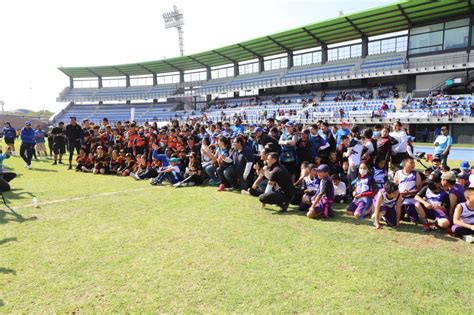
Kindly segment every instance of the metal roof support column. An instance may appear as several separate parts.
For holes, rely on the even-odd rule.
[[[258,59],[258,63],[259,67],[258,66],[258,71],[261,72],[265,71],[264,66],[264,61],[263,57],[259,57]]]
[[[233,64],[234,70],[234,77],[238,76],[239,74],[239,64],[238,62],[234,62]]]
[[[211,69],[210,67],[206,67],[206,78],[207,80],[211,80],[212,79],[211,74]]]
[[[326,46],[325,44],[321,46],[321,63],[323,64],[327,63],[328,59],[328,49],[327,44]]]
[[[292,51],[288,51],[288,55],[287,60],[288,58],[287,64],[287,68],[289,69],[293,67],[293,62],[294,58],[293,57],[293,53]]]
[[[179,71],[179,83],[184,83],[184,71],[180,70],[182,71]]]
[[[157,74],[155,73],[153,73],[153,85],[156,86],[157,84]]]
[[[126,82],[126,86],[127,88],[130,87],[130,77],[131,76],[127,75],[125,77]]]
[[[367,36],[363,36],[362,38],[361,47],[361,56],[362,58],[366,58],[368,55],[368,38]]]
[[[73,89],[74,87],[74,81],[73,77],[69,77],[70,84],[70,88]]]
[[[98,88],[102,88],[103,87],[103,83],[102,78],[101,76],[98,76]]]

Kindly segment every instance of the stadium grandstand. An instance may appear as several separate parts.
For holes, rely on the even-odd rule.
[[[473,80],[474,56],[472,51],[474,34],[473,1],[402,1],[357,13],[342,16],[224,47],[182,57],[120,65],[58,68],[69,78],[69,84],[60,94],[57,100],[68,104],[50,119],[54,124],[70,116],[97,121],[105,117],[112,121],[131,119],[141,122],[191,118],[205,114],[207,118],[230,118],[238,115],[248,122],[257,121],[265,117],[291,117],[297,122],[323,118],[333,124],[343,119],[351,123],[371,125],[377,123],[397,121],[410,124],[410,132],[414,134],[432,124],[448,123],[456,142],[473,142],[473,138],[464,135],[474,133],[474,106],[471,94]]]

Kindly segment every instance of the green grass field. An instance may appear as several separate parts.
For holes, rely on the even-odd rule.
[[[230,192],[218,193],[211,186],[175,189],[170,187],[152,187],[146,182],[136,182],[131,179],[79,173],[67,171],[65,166],[50,166],[49,161],[33,163],[34,168],[28,171],[22,168],[22,161],[16,156],[5,163],[21,175],[12,182],[13,191],[6,195],[20,217],[0,211],[0,313],[158,313],[390,313],[433,313],[472,314],[474,310],[474,246],[448,236],[440,232],[422,233],[420,228],[405,223],[398,229],[375,230],[367,219],[358,225],[340,209],[332,220],[309,220],[295,210],[279,216],[273,206],[263,210],[255,198]],[[40,207],[31,206],[33,196],[37,197]]]

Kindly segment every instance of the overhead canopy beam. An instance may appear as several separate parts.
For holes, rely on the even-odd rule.
[[[114,66],[110,67],[115,70],[125,76],[130,76],[128,74],[122,71],[116,67]]]
[[[89,68],[86,68],[86,70],[90,72],[94,75],[98,77],[102,77],[94,71]]]
[[[274,39],[270,36],[267,36],[267,38],[278,46],[283,49],[287,52],[291,52],[291,49],[290,49],[284,45],[280,43]]]
[[[351,25],[361,36],[365,37],[367,35],[359,29],[348,17],[345,17],[345,18]]]
[[[179,72],[183,72],[181,71],[183,70],[173,65],[167,61],[166,60],[162,60],[163,62],[164,63],[174,69]]]
[[[204,67],[204,68],[208,68],[209,66],[201,62],[195,58],[191,56],[188,56],[188,58]]]
[[[321,39],[306,28],[304,27],[302,27],[302,30],[308,34],[314,39],[321,45],[325,45],[325,42],[321,40]]]
[[[155,74],[156,73],[145,66],[141,64],[137,64],[137,65],[147,71],[151,74]]]
[[[227,56],[226,55],[219,52],[215,50],[212,50],[212,52],[220,56],[225,59],[229,60],[232,63],[237,63],[237,61]]]
[[[412,22],[411,20],[401,6],[401,5],[398,4],[397,6],[407,22],[409,27],[411,27],[413,23]]]
[[[257,58],[259,58],[259,59],[263,57],[261,55],[246,47],[239,43],[239,44],[236,45],[243,49],[247,51]]]

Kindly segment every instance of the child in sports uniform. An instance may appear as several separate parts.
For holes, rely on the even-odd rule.
[[[370,213],[370,209],[373,203],[373,198],[377,191],[375,182],[373,178],[370,173],[368,164],[365,162],[361,162],[358,169],[359,174],[357,178],[353,184],[353,191],[352,193],[354,198],[347,208],[346,213],[351,216],[353,215],[357,218],[363,218]]]
[[[415,200],[414,198],[417,192],[421,189],[422,183],[420,174],[415,170],[415,161],[411,158],[407,158],[403,160],[403,168],[395,172],[393,182],[398,185],[402,199],[401,218],[403,218],[407,213],[411,222],[417,222],[418,216],[415,207]]]
[[[454,213],[453,220],[454,225],[451,227],[451,231],[458,237],[462,237],[466,235],[474,235],[474,186],[466,189],[464,193],[466,200],[466,202],[458,204],[455,209]]]
[[[426,232],[430,230],[430,224],[428,219],[434,220],[439,227],[446,229],[450,226],[448,215],[450,205],[449,196],[441,187],[441,183],[434,180],[430,179],[424,187],[419,191],[415,197],[416,202],[415,206],[419,219],[422,223],[422,229]]]
[[[384,185],[383,189],[379,190],[375,199],[374,205],[374,209],[373,222],[376,229],[380,229],[380,218],[382,217],[388,226],[394,227],[399,225],[400,217],[401,212],[402,200],[398,187],[398,185],[388,180]]]
[[[311,200],[311,206],[307,213],[307,218],[316,218],[321,217],[328,218],[332,203],[334,202],[334,187],[331,180],[329,176],[330,169],[328,165],[322,164],[316,169],[319,182],[319,186],[316,194]]]
[[[318,193],[320,181],[319,176],[318,178],[317,168],[313,163],[308,166],[309,173],[302,181],[302,185],[303,195],[299,207],[299,211],[307,211],[312,203],[312,198]]]
[[[388,178],[385,168],[386,161],[378,156],[375,161],[374,166],[372,170],[373,177],[375,181],[378,190],[380,190],[384,188],[384,184],[387,182]]]

